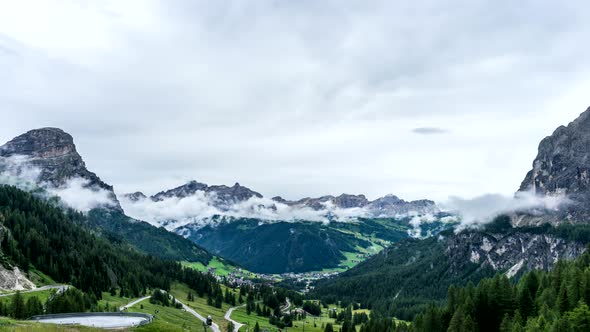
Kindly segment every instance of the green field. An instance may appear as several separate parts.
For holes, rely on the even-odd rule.
[[[127,304],[137,299],[135,298],[121,297],[117,295],[112,295],[107,292],[102,292],[102,299],[98,301],[98,311],[118,311],[118,308]]]
[[[203,323],[197,318],[191,314],[181,309],[177,309],[172,307],[168,307],[152,304],[147,299],[135,305],[128,310],[131,312],[140,312],[155,315],[155,310],[159,311],[152,323],[132,329],[135,331],[149,332],[154,331],[173,332],[180,331],[203,331]]]
[[[323,332],[325,328],[325,323],[332,323],[336,332],[342,326],[334,324],[334,319],[329,318],[327,309],[323,309],[321,317],[313,317],[308,314],[304,322],[303,320],[298,321],[294,321],[292,327],[288,327],[288,331],[299,332],[303,332],[305,324],[305,331],[314,332]],[[265,317],[257,316],[254,312],[249,315],[246,314],[246,309],[243,307],[235,310],[232,314],[231,318],[241,323],[248,323],[248,325],[244,326],[240,329],[240,332],[246,332],[249,326],[251,331],[257,321],[261,329],[267,329],[271,331],[277,331],[277,327],[273,325],[269,324],[269,320]]]
[[[218,308],[207,305],[207,298],[202,296],[202,298],[195,295],[195,300],[191,302],[187,300],[187,296],[190,289],[185,284],[177,283],[172,284],[170,294],[200,314],[204,316],[210,315],[215,323],[217,323],[222,331],[225,331],[228,321],[224,320],[224,315],[231,306],[226,303],[223,303],[222,308]],[[223,292],[225,293],[226,286],[221,285]]]
[[[56,290],[54,289],[50,289],[48,290],[38,291],[34,292],[22,293],[21,294],[24,300],[25,301],[26,301],[31,297],[35,296],[39,298],[39,300],[43,303],[45,303],[50,296],[56,292]],[[2,297],[0,297],[0,302],[10,303],[12,300],[12,295],[8,296]]]
[[[198,271],[205,272],[209,271],[209,269],[214,268],[215,270],[215,274],[219,276],[226,276],[232,273],[240,273],[246,277],[254,277],[255,275],[251,272],[240,268],[230,264],[219,258],[215,255],[209,262],[206,266],[200,262],[188,262],[184,261],[180,263],[184,266],[190,267]]]

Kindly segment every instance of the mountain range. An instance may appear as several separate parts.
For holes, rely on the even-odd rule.
[[[86,213],[88,226],[107,236],[124,239],[141,251],[168,259],[208,262],[214,254],[239,263],[255,272],[274,273],[317,271],[327,269],[341,271],[359,265],[337,278],[320,282],[317,293],[328,297],[331,284],[373,273],[372,264],[399,267],[399,261],[414,250],[417,255],[404,265],[408,270],[433,258],[424,254],[423,245],[428,242],[413,239],[429,238],[448,275],[447,282],[462,274],[461,280],[475,279],[479,276],[498,271],[514,276],[534,268],[549,269],[557,259],[574,257],[583,251],[585,238],[579,227],[588,224],[590,190],[587,167],[590,153],[590,108],[569,125],[560,127],[540,143],[538,155],[518,191],[531,193],[536,197],[562,197],[565,204],[553,209],[533,208],[508,213],[507,218],[479,229],[461,228],[450,231],[461,220],[457,216],[441,211],[434,202],[427,200],[405,201],[392,194],[370,201],[363,195],[344,194],[289,200],[279,197],[267,198],[255,191],[237,183],[232,186],[206,184],[195,181],[149,196],[138,192],[117,197],[112,187],[87,168],[74,143],[72,136],[57,128],[43,128],[30,131],[13,139],[0,147],[0,173],[32,180],[37,187],[33,191],[40,196],[50,196],[79,184],[81,190],[106,197],[107,201],[98,200]],[[401,296],[413,296],[401,281],[397,286]],[[179,202],[191,208],[178,213]]]
[[[363,195],[326,196],[290,201],[277,197],[268,200],[259,193],[237,183],[233,186],[209,185],[195,181],[148,196],[140,192],[124,195],[120,201],[112,186],[101,180],[99,176],[88,170],[83,159],[77,150],[72,136],[59,128],[40,128],[20,135],[0,147],[0,174],[25,180],[34,185],[33,191],[42,196],[57,195],[65,206],[77,208],[77,200],[89,200],[93,203],[84,211],[88,216],[86,225],[110,237],[124,239],[141,251],[164,258],[207,263],[213,257],[208,251],[227,259],[238,262],[254,272],[272,273],[301,272],[329,269],[345,269],[373,254],[388,244],[410,236],[426,236],[439,231],[450,225],[440,220],[449,216],[440,213],[434,202],[426,200],[407,202],[391,195],[370,201]],[[178,217],[168,215],[180,200],[195,205],[204,204],[211,213],[206,215],[189,213]],[[144,214],[136,212],[147,204],[154,204],[163,215],[161,219],[144,218],[150,223],[142,221]],[[425,214],[437,215],[421,226],[411,220]]]
[[[358,211],[359,215],[364,212],[373,217],[393,217],[403,214],[413,213],[417,215],[440,212],[434,201],[428,200],[405,201],[392,194],[370,201],[363,195],[342,194],[338,196],[328,195],[315,198],[308,197],[293,201],[284,199],[279,196],[272,197],[269,207],[276,210],[276,204],[282,204],[294,208],[307,208],[317,211],[333,208],[344,209],[364,209]],[[183,199],[201,193],[210,198],[210,204],[222,211],[226,210],[235,204],[239,204],[254,198],[262,199],[263,195],[237,183],[232,186],[220,185],[209,185],[193,180],[185,184],[172,189],[159,192],[149,197],[142,192],[126,193],[124,197],[133,203],[145,200],[157,202],[172,198]]]
[[[374,256],[334,278],[318,281],[315,286],[314,295],[328,302],[336,298],[349,302],[359,302],[403,319],[412,319],[416,313],[424,311],[430,302],[444,299],[450,285],[464,285],[501,272],[511,278],[517,278],[527,271],[538,269],[551,270],[560,259],[572,259],[581,255],[590,241],[590,221],[587,217],[590,210],[590,187],[587,173],[590,166],[590,108],[567,126],[561,126],[551,135],[542,140],[532,170],[528,172],[517,191],[516,200],[525,192],[533,194],[533,198],[540,199],[559,197],[563,204],[550,209],[544,208],[522,209],[498,216],[491,222],[475,228],[467,228],[443,231],[437,236],[422,240],[407,239],[394,244]]]
[[[19,186],[35,184],[34,192],[40,196],[47,197],[70,190],[64,206],[68,206],[68,199],[76,200],[80,197],[95,202],[87,212],[88,217],[87,225],[109,237],[124,239],[141,251],[164,258],[182,260],[208,262],[212,257],[207,251],[182,237],[125,215],[112,186],[105,183],[94,173],[88,170],[74,143],[72,136],[57,127],[32,130],[13,139],[0,147],[0,173],[9,178],[7,182]],[[22,182],[14,182],[14,178],[22,179]]]

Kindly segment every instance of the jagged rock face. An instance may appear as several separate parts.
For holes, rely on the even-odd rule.
[[[407,214],[405,213],[415,212],[419,214],[434,213],[439,211],[434,201],[428,200],[417,200],[408,202],[399,198],[394,195],[389,195],[372,201],[369,205],[369,209],[377,215],[381,214],[386,215]]]
[[[141,192],[133,192],[135,193],[124,194],[123,196],[127,199],[133,202],[136,202],[147,198],[147,196]]]
[[[88,170],[82,158],[78,153],[71,135],[58,128],[42,128],[40,129],[32,130],[13,139],[0,147],[0,157],[14,157],[21,156],[25,158],[23,161],[28,166],[32,166],[40,170],[40,174],[36,181],[40,184],[48,184],[57,187],[63,186],[70,180],[74,178],[81,178],[89,182],[85,185],[91,189],[103,189],[110,192],[112,200],[116,203],[114,208],[121,209],[111,186],[102,181],[96,174]]]
[[[331,195],[322,196],[318,198],[304,198],[297,201],[288,201],[278,197],[278,201],[284,204],[295,206],[304,206],[309,207],[315,210],[321,210],[325,208],[329,204],[339,208],[358,208],[366,206],[369,202],[364,195],[356,195],[342,194],[336,197]],[[276,199],[276,197],[272,199]]]
[[[162,191],[152,196],[151,195],[151,199],[155,201],[160,201],[169,198],[173,197],[182,198],[190,196],[194,194],[198,191],[206,191],[208,187],[207,185],[193,180],[188,183],[183,185],[166,191]]]
[[[206,184],[195,181],[191,181],[188,183],[170,190],[160,192],[150,197],[151,200],[156,201],[161,201],[167,198],[183,198],[191,196],[200,191],[209,195],[214,201],[218,207],[226,207],[230,205],[248,200],[253,197],[262,198],[262,195],[243,186],[236,182],[234,186],[230,187],[223,185],[217,185],[209,186]],[[145,197],[146,196],[139,192],[137,193],[129,194],[125,195],[132,201],[136,201]]]
[[[1,265],[0,266],[0,290],[5,291],[30,290],[35,288],[34,283],[27,279],[27,277],[20,271],[18,267],[13,267],[9,269]]]
[[[495,234],[473,231],[465,231],[447,239],[446,253],[451,263],[450,272],[458,275],[465,271],[465,262],[479,264],[479,270],[490,266],[494,271],[506,272],[510,278],[520,272],[536,269],[550,270],[559,259],[572,259],[579,256],[585,249],[585,245],[579,242],[569,241],[550,235],[519,232],[504,234]]]
[[[566,207],[559,216],[576,222],[590,222],[590,107],[575,120],[567,126],[561,126],[550,136],[542,140],[538,149],[538,154],[533,163],[533,169],[529,171],[521,185],[519,191],[531,190],[535,193],[541,195],[565,195],[573,202]]]
[[[394,195],[389,195],[377,199],[373,201],[369,201],[364,195],[356,195],[342,194],[336,197],[329,195],[316,198],[306,198],[295,201],[288,201],[279,196],[273,198],[274,201],[292,206],[304,206],[309,207],[315,210],[319,210],[323,209],[329,204],[338,208],[366,208],[368,214],[376,217],[383,216],[389,217],[414,212],[418,214],[435,213],[439,211],[434,202],[429,200],[406,201],[401,199]]]

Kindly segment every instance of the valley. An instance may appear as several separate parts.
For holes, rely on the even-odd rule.
[[[112,312],[137,313],[147,318],[120,317],[121,326],[136,331],[237,331],[287,329],[294,331],[448,331],[460,325],[463,330],[498,330],[501,324],[534,328],[547,319],[547,326],[580,326],[586,314],[588,246],[590,239],[590,226],[585,222],[587,179],[578,158],[584,160],[590,152],[582,151],[577,140],[588,140],[581,128],[590,128],[589,109],[577,120],[541,143],[539,155],[514,200],[532,200],[483,222],[469,220],[456,211],[442,209],[429,200],[406,201],[390,195],[370,201],[363,195],[331,195],[290,201],[277,197],[269,199],[244,186],[207,185],[194,181],[149,197],[139,192],[119,198],[112,187],[87,170],[69,134],[51,127],[25,133],[0,148],[0,168],[5,184],[0,187],[0,255],[3,290],[0,299],[1,323],[13,328],[48,329],[44,322],[57,321],[49,316],[37,324],[25,319],[45,314],[80,314],[78,323],[107,321]],[[561,151],[556,144],[575,144],[577,153],[568,157],[579,171],[572,173],[552,168],[553,149]],[[101,196],[92,206],[72,204],[71,197],[60,192],[78,184],[83,195]],[[191,213],[171,217],[178,205],[205,204],[210,214]],[[494,298],[496,289],[502,289],[511,300],[489,303],[481,297]],[[503,314],[488,322],[481,309],[500,310]],[[144,221],[137,217],[156,208],[159,212]],[[33,167],[36,179],[23,178],[23,173]],[[575,274],[564,278],[557,274],[562,268]],[[572,192],[567,201],[559,197],[567,188]],[[528,292],[523,300],[523,287],[530,287]]]

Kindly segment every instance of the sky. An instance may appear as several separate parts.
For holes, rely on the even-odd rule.
[[[372,199],[392,192],[405,199],[471,197],[489,193],[514,194],[533,162],[539,141],[559,126],[567,124],[590,106],[589,20],[584,15],[590,8],[586,1],[417,1],[410,3],[387,1],[149,1],[22,1],[0,0],[0,142],[6,141],[28,130],[48,126],[61,128],[72,134],[86,165],[119,193],[141,190],[149,195],[193,179],[210,184],[243,184],[269,197],[280,195],[288,199],[328,194],[363,193]]]

